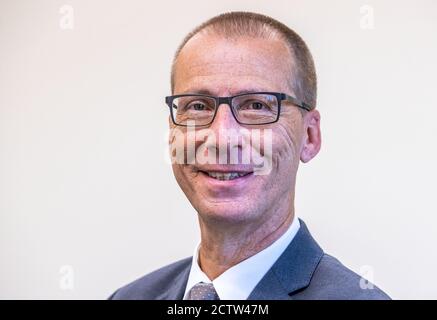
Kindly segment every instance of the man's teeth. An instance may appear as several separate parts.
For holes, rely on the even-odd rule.
[[[246,173],[232,172],[228,173],[212,172],[207,172],[207,173],[209,176],[219,180],[231,180],[244,176],[248,174],[246,171]]]

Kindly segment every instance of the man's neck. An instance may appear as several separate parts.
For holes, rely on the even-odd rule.
[[[216,278],[228,269],[268,247],[285,233],[292,223],[294,216],[294,210],[292,209],[287,214],[255,226],[248,225],[238,228],[231,228],[224,226],[219,227],[214,223],[209,223],[199,219],[201,231],[201,243],[199,253],[199,264],[203,272],[212,280]]]

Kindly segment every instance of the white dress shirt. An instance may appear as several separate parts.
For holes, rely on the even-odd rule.
[[[261,251],[234,266],[227,270],[215,279],[212,282],[201,269],[198,263],[198,258],[200,243],[196,246],[188,280],[184,296],[184,301],[187,297],[187,294],[193,286],[200,282],[209,283],[213,283],[215,289],[221,300],[246,300],[255,287],[285,250],[294,238],[300,227],[299,219],[295,216],[290,226],[284,234],[269,246]]]

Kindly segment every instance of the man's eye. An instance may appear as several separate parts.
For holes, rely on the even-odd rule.
[[[252,110],[256,111],[263,110],[267,110],[271,109],[264,103],[259,101],[252,101],[250,102],[245,103],[239,108],[242,110]]]
[[[262,110],[264,106],[261,102],[253,102],[251,105],[252,109],[257,110]]]
[[[199,111],[203,111],[207,109],[206,105],[203,103],[198,102],[194,103],[191,103],[186,106],[186,109],[189,110]]]
[[[193,104],[193,109],[199,111],[201,111],[205,109],[205,105],[204,104],[196,103],[197,104]]]

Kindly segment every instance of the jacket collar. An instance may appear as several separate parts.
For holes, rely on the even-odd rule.
[[[188,280],[189,273],[191,266],[192,262],[192,258],[187,258],[185,263],[186,265],[178,275],[173,279],[169,279],[171,282],[167,290],[166,290],[160,295],[156,297],[156,300],[182,300]]]
[[[299,230],[295,237],[280,257],[255,288],[249,296],[247,300],[261,300],[292,299],[292,294],[297,291],[308,286],[310,282],[315,270],[323,255],[323,251],[310,234],[304,222],[299,219],[301,225]]]

